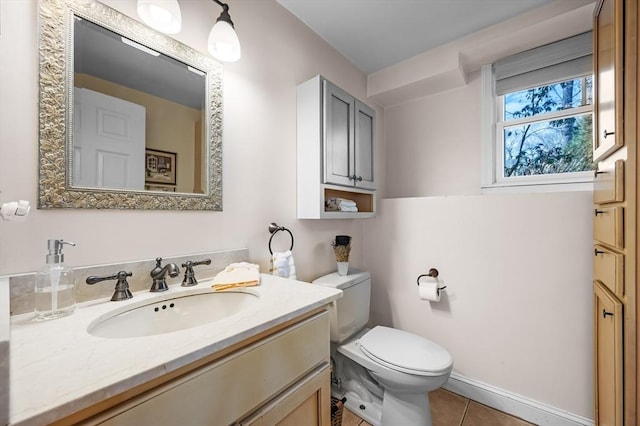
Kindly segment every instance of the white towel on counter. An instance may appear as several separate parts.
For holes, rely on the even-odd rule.
[[[295,265],[292,253],[290,250],[283,252],[274,252],[271,257],[271,262],[270,273],[276,276],[293,279],[297,279]]]
[[[260,285],[260,280],[259,265],[246,262],[241,262],[237,263],[233,263],[229,265],[215,276],[212,282],[212,287],[216,290],[222,290],[240,287],[246,287]]]

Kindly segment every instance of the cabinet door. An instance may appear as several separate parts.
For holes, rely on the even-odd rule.
[[[594,23],[594,72],[595,76],[594,105],[596,119],[594,125],[594,161],[598,161],[614,151],[623,145],[622,128],[622,112],[623,90],[622,69],[623,41],[623,0],[601,0],[597,5]]]
[[[596,280],[594,286],[594,303],[595,387],[596,391],[595,400],[595,425],[615,426],[622,425],[623,380],[622,375],[622,303]]]
[[[328,426],[330,422],[330,367],[326,365],[320,369],[304,378],[260,410],[238,424],[242,426],[266,426],[270,425],[285,426]]]
[[[374,170],[374,118],[375,114],[374,110],[359,101],[355,101],[355,161],[354,167],[355,173],[355,183],[357,187],[367,189],[375,189]]]
[[[354,112],[355,102],[354,98],[333,84],[325,80],[323,85],[324,95],[324,109],[323,113],[324,121],[324,183],[353,186],[353,176],[355,172],[352,163],[354,144]]]

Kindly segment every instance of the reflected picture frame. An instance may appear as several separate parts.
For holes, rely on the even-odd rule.
[[[145,151],[145,184],[177,185],[176,177],[177,159],[177,154],[172,152],[146,148]]]

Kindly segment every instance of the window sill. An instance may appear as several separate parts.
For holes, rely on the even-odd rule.
[[[482,186],[481,190],[483,194],[508,193],[538,193],[561,192],[586,191],[593,191],[593,181],[588,181],[586,182],[547,183],[525,184],[521,183],[515,184],[506,184],[502,183],[490,185]]]

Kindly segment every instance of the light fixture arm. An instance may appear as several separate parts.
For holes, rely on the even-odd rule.
[[[218,0],[212,0],[223,8],[223,10],[219,17],[217,18],[216,22],[221,21],[222,21],[226,22],[230,24],[233,29],[234,25],[232,21],[228,12],[229,8],[228,4],[222,2]]]

